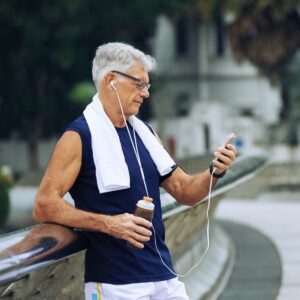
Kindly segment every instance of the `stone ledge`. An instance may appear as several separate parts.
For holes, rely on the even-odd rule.
[[[212,300],[216,299],[226,284],[233,267],[234,261],[234,247],[230,239],[224,231],[217,224],[211,224],[210,237],[210,248],[200,263],[190,274],[185,277],[180,279],[185,283],[187,291],[191,300]],[[205,250],[207,245],[206,238],[206,230],[203,230],[202,232],[192,238],[176,251],[179,255],[174,254],[174,264],[176,271],[180,274],[184,274],[196,264]]]

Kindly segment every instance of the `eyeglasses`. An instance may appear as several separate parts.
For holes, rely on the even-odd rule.
[[[114,70],[110,72],[116,73],[123,76],[135,81],[136,85],[136,87],[140,90],[144,90],[146,87],[148,91],[149,89],[151,85],[151,84],[148,83],[143,80],[140,79],[135,77],[119,71]]]

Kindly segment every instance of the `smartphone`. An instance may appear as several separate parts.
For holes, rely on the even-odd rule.
[[[230,133],[227,137],[224,143],[224,147],[225,146],[228,144],[234,144],[234,140],[238,137],[234,134],[236,133]]]
[[[234,140],[238,137],[234,134],[236,133],[230,133],[227,137],[223,145],[224,145],[225,149],[226,147],[226,145],[229,144],[234,144]],[[216,159],[221,162],[222,162],[220,159]]]

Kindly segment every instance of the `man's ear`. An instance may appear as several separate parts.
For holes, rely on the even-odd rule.
[[[109,89],[113,88],[112,85],[113,80],[114,82],[115,76],[112,72],[108,72],[107,75],[106,73],[103,79],[103,83],[105,86],[111,88]]]

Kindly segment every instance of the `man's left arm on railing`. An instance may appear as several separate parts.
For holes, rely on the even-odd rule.
[[[149,229],[152,223],[143,218],[135,216],[132,214],[125,213],[112,216],[83,210],[75,207],[70,204],[63,198],[73,185],[80,171],[82,163],[82,146],[81,139],[78,133],[73,131],[66,131],[57,144],[55,148],[43,178],[36,198],[33,216],[37,221],[55,223],[74,228],[82,229],[86,231],[95,231],[105,233],[127,241],[139,248],[144,248],[144,242],[149,241],[152,232]]]

